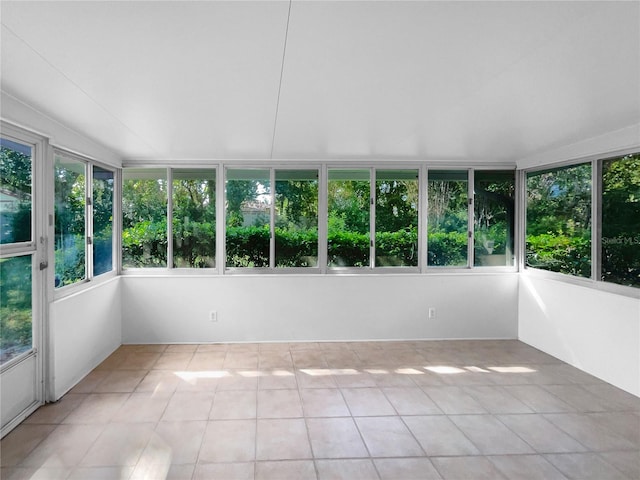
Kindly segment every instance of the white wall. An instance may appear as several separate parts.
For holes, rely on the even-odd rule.
[[[323,276],[271,275],[200,277],[121,276],[123,323],[123,343],[250,341],[278,341],[449,338],[517,338],[517,274],[475,274]],[[426,319],[428,307],[437,308],[437,319]],[[217,311],[218,320],[215,324],[208,320],[211,309]]]
[[[50,392],[48,400],[57,400],[116,349],[121,345],[122,333],[122,317],[120,278],[116,277],[108,281],[51,303],[49,311],[50,365]]]
[[[518,306],[519,324],[519,339],[566,362],[640,397],[640,300],[547,278],[543,278],[531,273],[523,272],[520,277]]]

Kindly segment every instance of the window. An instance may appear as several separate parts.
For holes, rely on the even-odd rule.
[[[34,147],[5,138],[0,138],[0,244],[2,245],[0,261],[0,366],[32,349],[33,343],[33,331],[32,312],[33,304],[32,283],[33,261],[35,250],[32,231],[33,202],[32,195],[33,171],[33,155]]]
[[[318,267],[318,170],[275,170],[275,267]]]
[[[591,181],[592,173],[591,162],[577,165],[530,173],[527,176],[526,239],[526,266],[583,277],[591,278]]]
[[[55,287],[62,287],[79,282],[87,278],[86,267],[86,176],[87,164],[83,161],[56,153],[54,166],[55,204]]]
[[[226,176],[226,267],[269,267],[270,253],[271,223],[271,200],[270,169],[227,169]]]
[[[179,268],[215,268],[216,226],[216,171],[212,169],[173,169],[172,174],[172,200],[173,266]]]
[[[149,267],[167,267],[167,169],[124,169],[123,174],[122,211],[122,262],[124,268]]]
[[[418,214],[419,196],[418,169],[409,170],[376,170],[375,237],[375,265],[381,267],[418,266]]]
[[[474,266],[514,266],[514,259],[515,171],[492,171],[475,170],[474,175]]]
[[[114,213],[113,209],[114,191],[114,172],[97,166],[93,166],[93,275],[97,276],[113,270],[113,219]]]
[[[467,266],[468,248],[468,172],[464,170],[428,170],[428,188],[427,195],[428,215],[427,260],[429,266]]]
[[[366,267],[370,265],[370,200],[371,196],[370,185],[370,169],[354,170],[329,169],[328,174],[328,266],[333,267]]]
[[[640,154],[636,153],[619,158],[604,160],[602,164],[601,253],[601,272],[600,279],[607,282],[630,286],[640,287]]]
[[[8,139],[2,138],[0,144],[0,244],[7,244],[25,242],[30,242],[32,238],[32,147],[15,142]]]

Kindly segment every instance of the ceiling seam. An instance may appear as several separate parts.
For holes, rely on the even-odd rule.
[[[30,49],[48,65],[57,72],[65,79],[69,82],[91,101],[109,116],[128,131],[136,138],[142,142],[158,156],[160,156],[159,152],[151,144],[141,137],[127,125],[100,103],[96,100],[78,84],[53,64],[43,55],[8,26],[2,22],[1,25],[15,37]]]
[[[276,103],[275,113],[274,117],[272,137],[271,147],[270,152],[269,159],[272,160],[273,156],[277,126],[278,117],[280,100],[282,85],[286,52],[290,19],[291,10],[292,4],[292,0],[289,1],[286,26],[284,39],[280,75]]]

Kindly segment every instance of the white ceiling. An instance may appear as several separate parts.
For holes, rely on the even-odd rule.
[[[22,2],[5,0],[1,2],[2,28],[2,90],[130,160],[275,159],[416,159],[513,163],[517,159],[635,124],[640,120],[640,2],[578,2],[294,1],[225,2],[205,1]]]

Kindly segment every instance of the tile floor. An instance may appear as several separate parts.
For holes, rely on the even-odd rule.
[[[41,408],[1,441],[1,479],[320,479],[599,479],[640,479],[640,400],[518,341],[417,341],[332,343],[176,345],[123,345],[58,402]]]

